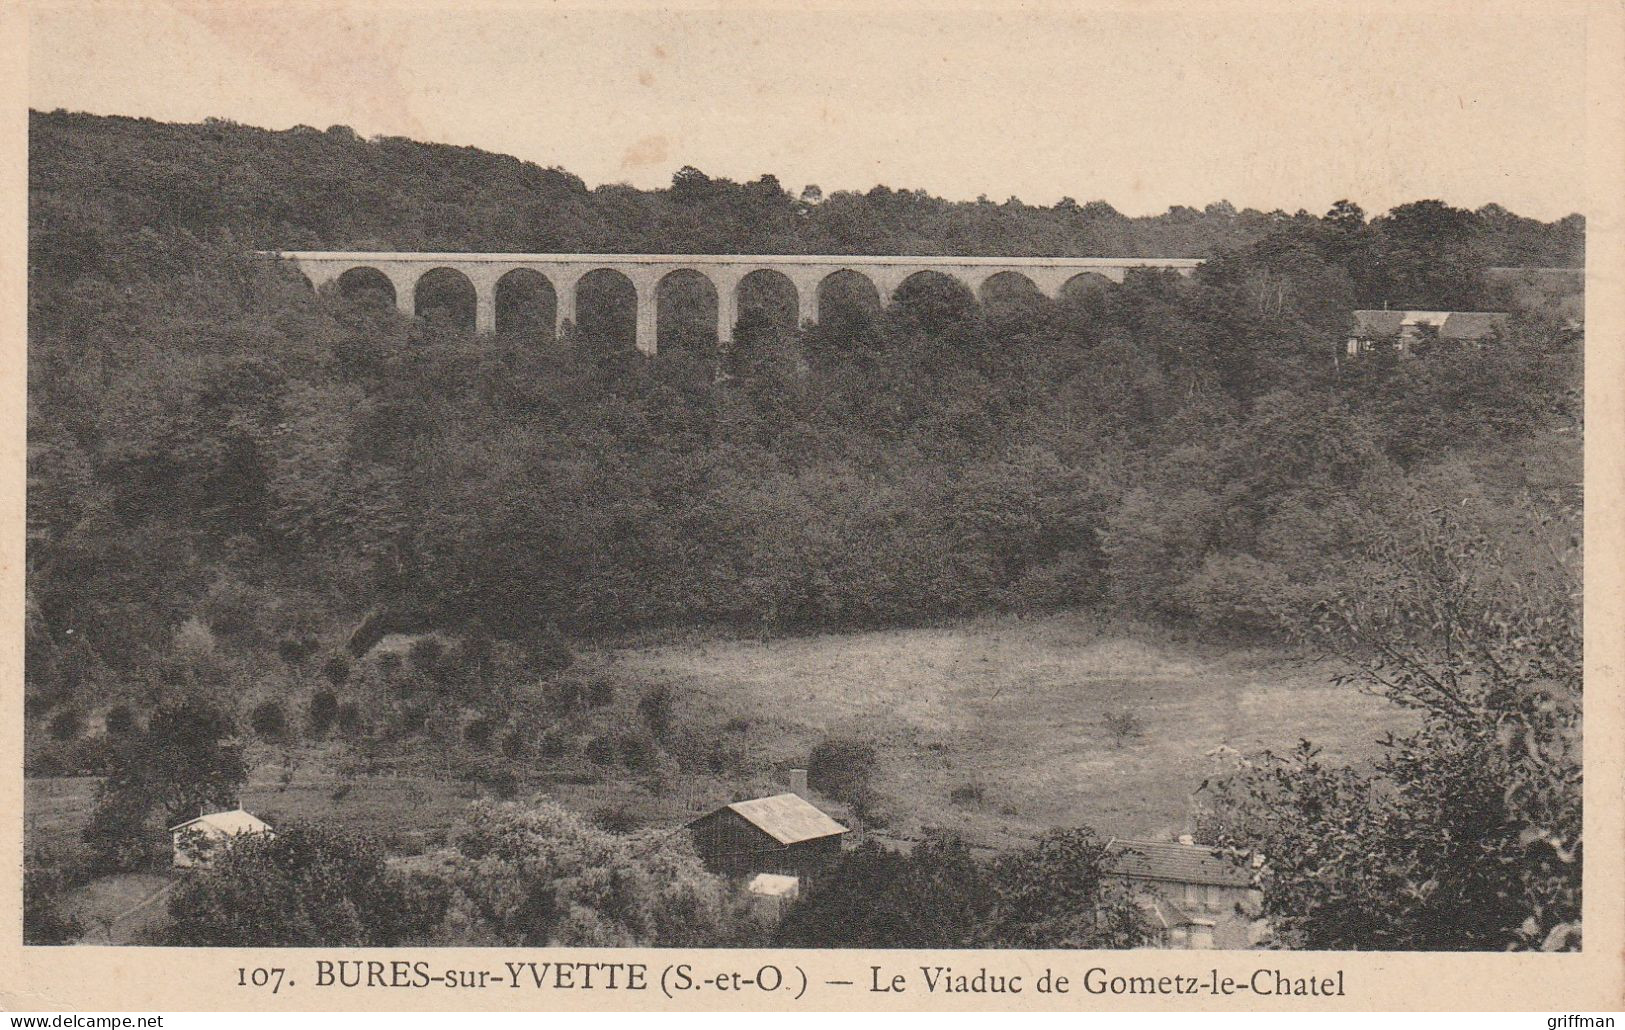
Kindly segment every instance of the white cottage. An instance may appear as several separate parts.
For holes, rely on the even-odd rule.
[[[181,868],[208,867],[218,852],[239,837],[258,834],[273,835],[272,828],[261,819],[239,808],[233,810],[207,814],[171,827],[173,846],[173,866]]]

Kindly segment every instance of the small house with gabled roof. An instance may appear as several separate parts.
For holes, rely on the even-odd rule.
[[[1257,887],[1255,869],[1212,848],[1196,845],[1186,837],[1177,842],[1114,838],[1106,844],[1105,875],[1128,888],[1144,910],[1159,946],[1182,949],[1244,949],[1256,946],[1261,933],[1262,894]]]
[[[1392,348],[1402,356],[1410,355],[1417,345],[1429,340],[1451,341],[1463,344],[1480,345],[1506,335],[1510,317],[1504,312],[1394,310],[1356,310],[1352,312],[1353,325],[1347,343],[1347,355],[1354,357],[1380,347]]]
[[[170,828],[173,845],[173,865],[178,868],[208,867],[222,850],[243,836],[274,834],[270,825],[239,807],[233,810],[206,814],[179,824]]]
[[[771,796],[731,803],[689,823],[698,853],[712,871],[731,876],[767,873],[808,879],[839,856],[848,829],[796,793],[784,793]]]

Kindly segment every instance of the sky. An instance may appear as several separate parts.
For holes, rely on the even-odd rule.
[[[30,106],[193,122],[212,116],[270,128],[347,124],[360,133],[469,145],[568,170],[594,185],[665,186],[682,165],[740,181],[772,172],[790,189],[919,188],[954,199],[1018,197],[1033,204],[1102,199],[1130,215],[1227,199],[1238,208],[1322,211],[1344,196],[1374,212],[1426,197],[1474,208],[1490,202],[1545,220],[1584,209],[1585,23],[1577,9],[1555,2],[1429,8],[1419,3],[1146,3],[1124,7],[815,2],[596,8],[541,2],[455,8],[421,0],[411,9],[383,3],[143,3],[32,7],[29,28]]]

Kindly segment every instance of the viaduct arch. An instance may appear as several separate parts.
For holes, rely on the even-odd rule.
[[[588,274],[607,270],[625,278],[636,294],[636,346],[642,353],[654,355],[657,348],[657,314],[660,283],[674,272],[692,272],[709,280],[717,295],[717,343],[727,347],[739,316],[739,288],[747,277],[760,281],[762,272],[787,281],[795,291],[798,322],[818,321],[821,292],[832,277],[858,276],[870,282],[883,304],[904,281],[924,271],[946,275],[962,283],[973,297],[983,297],[990,280],[1021,277],[1046,296],[1057,298],[1076,280],[1122,282],[1131,268],[1168,269],[1187,276],[1202,261],[1192,258],[963,257],[957,256],[546,254],[278,251],[260,255],[293,263],[317,289],[342,279],[347,284],[362,279],[385,294],[392,286],[396,308],[409,315],[418,313],[417,290],[434,285],[430,273],[443,280],[452,272],[473,286],[473,326],[478,333],[491,333],[497,330],[499,298],[516,279],[535,285],[544,297],[550,287],[552,302],[535,305],[550,310],[555,330],[561,337],[576,324],[577,287]]]

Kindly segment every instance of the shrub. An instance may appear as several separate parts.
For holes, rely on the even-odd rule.
[[[582,694],[580,684],[571,679],[564,679],[554,684],[548,692],[548,699],[552,708],[559,714],[567,714],[575,710],[580,702]]]
[[[236,637],[246,635],[253,629],[258,605],[252,588],[235,579],[223,578],[211,586],[202,607],[203,614],[210,628],[218,634],[228,637]]]
[[[600,829],[614,833],[626,833],[639,828],[640,820],[624,805],[605,805],[592,812],[592,823]]]
[[[408,661],[416,671],[432,678],[438,675],[445,650],[441,641],[433,637],[423,637],[413,642],[408,651]]]
[[[1177,593],[1179,600],[1204,628],[1243,637],[1279,634],[1287,628],[1288,613],[1307,608],[1302,589],[1291,580],[1282,567],[1245,555],[1209,555],[1199,571],[1179,586]]]
[[[109,710],[105,719],[105,726],[108,736],[123,737],[137,731],[138,727],[136,717],[132,708],[126,704],[118,704]]]
[[[488,746],[496,728],[496,721],[487,716],[482,716],[473,720],[465,726],[463,734],[465,741],[479,748],[484,748]]]
[[[619,751],[622,762],[630,770],[637,772],[646,771],[653,767],[659,752],[658,745],[647,735],[634,732],[622,734],[619,740]]]
[[[865,799],[876,762],[876,752],[871,745],[844,738],[827,738],[813,748],[807,764],[809,786],[828,796],[854,805]]]
[[[793,904],[775,933],[775,944],[788,947],[964,948],[976,939],[977,927],[986,917],[991,897],[987,871],[960,841],[929,839],[905,855],[868,840],[844,854],[820,877],[819,890],[804,895]]]
[[[141,796],[132,791],[107,793],[105,789],[80,837],[87,846],[86,859],[91,869],[99,875],[156,867],[160,863],[168,842],[165,835],[149,821],[152,806],[150,798]]]
[[[70,741],[55,742],[30,748],[25,762],[25,776],[98,776],[106,774],[115,750],[113,741],[104,736],[78,738]]]
[[[976,943],[984,947],[1025,948],[1130,948],[1140,946],[1148,936],[1142,910],[1126,891],[1110,883],[1105,875],[1106,843],[1089,828],[1052,830],[1026,848],[1001,854],[990,868],[995,901]]]
[[[1145,735],[1144,725],[1138,715],[1131,711],[1119,708],[1110,710],[1105,713],[1104,720],[1105,729],[1115,747],[1121,748]]]
[[[96,808],[83,835],[95,862],[104,869],[129,869],[154,860],[167,843],[161,827],[153,828],[148,818],[156,806],[167,825],[234,803],[249,772],[242,746],[235,741],[237,729],[231,716],[204,696],[177,698],[154,713],[144,733],[121,741],[108,755],[107,774],[99,789]]]
[[[984,789],[981,785],[973,783],[965,783],[954,787],[950,793],[950,799],[957,804],[967,805],[980,804],[984,799]]]
[[[505,734],[500,744],[501,753],[506,758],[513,760],[521,759],[529,748],[529,738],[519,730],[515,729]]]
[[[403,706],[399,711],[398,720],[398,726],[403,733],[414,734],[421,732],[427,723],[429,712],[428,706],[421,704]]]
[[[478,779],[491,791],[492,795],[502,800],[510,800],[517,796],[520,784],[517,774],[512,769],[504,767],[482,769]]]
[[[83,729],[84,723],[83,714],[75,707],[70,706],[59,709],[52,717],[48,729],[50,736],[55,740],[61,742],[71,740],[79,736]]]
[[[820,878],[818,891],[801,895],[777,930],[775,944],[794,947],[921,948],[1123,948],[1139,946],[1147,938],[1143,917],[1134,901],[1105,882],[1102,871],[1105,846],[1091,831],[1081,829],[1052,832],[1029,847],[1003,854],[993,862],[978,861],[960,839],[933,831],[906,856],[869,841],[843,854]]]
[[[1228,770],[1212,778],[1197,830],[1205,842],[1264,856],[1263,903],[1276,943],[1300,949],[1438,951],[1577,950],[1581,947],[1583,650],[1579,541],[1520,570],[1516,590],[1506,586],[1509,555],[1448,509],[1422,502],[1371,544],[1346,597],[1318,628],[1314,641],[1347,664],[1338,683],[1379,693],[1420,716],[1416,730],[1386,739],[1381,755],[1364,767],[1327,759],[1309,740],[1287,753],[1224,757]]]
[[[448,897],[444,884],[422,876],[407,877],[390,871],[378,842],[319,827],[294,825],[279,827],[276,836],[245,837],[217,858],[213,866],[187,879],[168,904],[172,922],[162,933],[163,944],[198,947],[287,946],[389,946],[424,942],[445,913]]]
[[[592,681],[586,693],[586,699],[589,706],[594,708],[607,706],[613,702],[615,695],[615,688],[613,683],[608,680],[600,678]]]
[[[719,775],[742,768],[744,761],[744,754],[739,747],[715,741],[705,752],[705,764],[707,769],[714,774]]]
[[[308,708],[307,719],[312,735],[321,736],[331,728],[338,714],[339,703],[335,694],[328,689],[320,689],[313,694]]]
[[[600,735],[589,740],[585,749],[586,757],[597,765],[608,765],[614,763],[617,757],[617,749],[615,740],[607,735]]]
[[[277,652],[280,658],[290,666],[296,669],[303,668],[304,664],[319,648],[319,642],[313,637],[308,636],[299,638],[285,638],[278,643]]]
[[[343,686],[350,677],[352,668],[348,659],[341,654],[334,654],[325,661],[322,667],[322,674],[331,685],[336,689]]]
[[[568,641],[552,626],[546,626],[539,631],[521,638],[518,642],[528,656],[537,675],[547,676],[565,669],[574,663],[574,655]]]
[[[286,733],[288,728],[286,714],[282,705],[274,700],[267,700],[256,706],[252,711],[250,717],[250,724],[255,733],[263,739],[270,741],[280,740]]]
[[[658,739],[664,739],[670,730],[675,698],[669,687],[661,685],[648,690],[638,702],[638,710],[640,715],[652,734]]]
[[[624,836],[602,830],[550,801],[528,805],[480,803],[474,805],[467,824],[459,835],[447,872],[458,889],[454,899],[458,915],[484,942],[515,946],[725,946],[734,940],[736,907],[727,883],[704,869],[686,834],[647,832]]]

